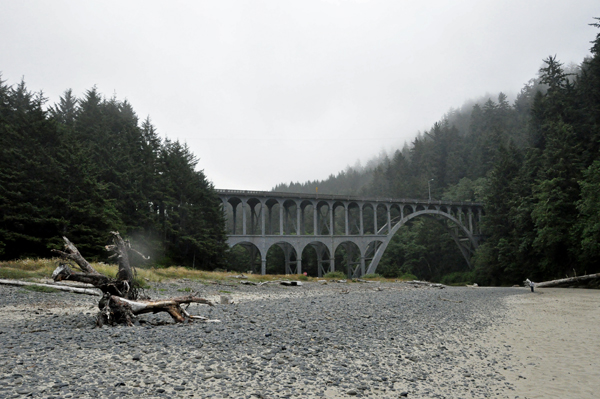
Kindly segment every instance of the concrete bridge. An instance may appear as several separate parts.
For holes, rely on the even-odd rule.
[[[336,270],[335,259],[336,251],[343,251],[345,265],[338,265],[338,270],[343,269],[349,277],[357,277],[376,272],[378,264],[389,242],[398,229],[412,219],[421,216],[433,217],[445,223],[469,266],[472,253],[477,248],[481,236],[480,225],[483,209],[481,203],[382,198],[369,198],[333,195],[283,193],[259,191],[216,190],[223,204],[230,248],[240,244],[248,249],[252,260],[260,258],[260,274],[266,274],[267,254],[270,248],[277,246],[282,249],[285,257],[285,274],[302,274],[302,255],[305,248],[312,247],[316,251],[319,277],[328,272]],[[252,268],[257,273],[258,265],[253,262]]]

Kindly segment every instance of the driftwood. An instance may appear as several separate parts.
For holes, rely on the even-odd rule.
[[[112,232],[113,243],[104,248],[113,254],[109,257],[118,260],[118,270],[116,278],[105,276],[95,270],[78,251],[74,244],[64,237],[65,245],[65,251],[54,250],[61,258],[75,262],[80,271],[73,271],[68,264],[62,263],[54,270],[52,277],[54,281],[73,281],[90,284],[102,291],[103,296],[99,303],[100,313],[97,320],[97,325],[123,323],[131,326],[136,315],[147,313],[167,312],[175,322],[182,322],[188,319],[207,319],[196,316],[192,316],[181,306],[185,304],[197,303],[212,305],[210,301],[192,295],[162,300],[153,301],[148,298],[141,298],[141,290],[135,278],[135,270],[130,263],[130,255],[139,256],[144,259],[149,259],[133,249],[127,240],[123,240],[118,232]]]
[[[265,281],[258,283],[246,280],[242,280],[238,283],[245,285],[252,285],[261,286],[269,284],[275,284],[279,283],[280,285],[289,286],[301,286],[303,285],[301,281],[278,280]]]
[[[421,286],[426,286],[436,288],[444,289],[446,286],[442,284],[436,283],[432,283],[424,281],[414,280],[410,281],[405,281],[406,284],[411,284],[415,286],[415,287],[420,285]]]
[[[542,288],[545,287],[567,287],[574,286],[583,287],[587,286],[594,287],[598,287],[600,284],[600,272],[595,274],[585,275],[568,278],[561,279],[542,282],[538,283],[534,283],[534,286]],[[528,282],[526,282],[526,286],[529,286]]]
[[[51,284],[37,283],[29,282],[14,280],[8,280],[0,279],[0,284],[6,285],[19,286],[34,286],[50,288],[62,291],[74,293],[91,295],[100,296],[100,293],[94,289],[87,288],[75,287],[65,285]]]
[[[206,318],[190,315],[182,306],[183,304],[198,303],[206,304],[210,306],[214,306],[211,302],[205,299],[196,297],[191,295],[187,296],[154,301],[150,300],[145,300],[135,301],[111,295],[107,300],[105,305],[101,311],[102,317],[100,320],[110,323],[125,323],[131,327],[133,324],[133,317],[140,314],[149,313],[167,312],[177,322],[184,322],[186,318],[207,320]]]

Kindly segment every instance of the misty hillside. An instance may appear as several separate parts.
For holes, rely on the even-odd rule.
[[[511,103],[503,93],[457,110],[451,110],[428,130],[419,135],[407,146],[365,168],[350,168],[323,181],[277,185],[274,191],[314,192],[316,187],[323,193],[402,198],[428,198],[430,183],[432,199],[483,201],[486,207],[484,226],[488,238],[475,255],[475,270],[468,270],[446,229],[434,220],[416,219],[399,231],[386,251],[378,270],[387,277],[411,273],[423,278],[448,282],[475,282],[487,284],[514,284],[528,278],[539,281],[576,274],[599,272],[600,267],[600,34],[591,47],[592,56],[580,64],[564,67],[554,55],[545,59],[537,77],[530,79]]]

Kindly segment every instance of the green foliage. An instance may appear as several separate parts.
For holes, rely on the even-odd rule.
[[[69,237],[89,260],[107,256],[102,247],[110,231],[119,231],[152,258],[204,269],[222,267],[227,249],[223,218],[218,197],[202,171],[197,170],[198,160],[184,144],[159,138],[148,118],[140,124],[131,104],[114,98],[104,99],[94,87],[79,100],[68,89],[56,104],[45,110],[45,100],[41,94],[29,93],[23,81],[11,88],[0,79],[0,259],[12,259],[28,256],[47,256],[50,249],[62,247],[61,235]]]
[[[442,275],[465,268],[466,264],[447,229],[446,222],[427,217],[421,217],[410,222],[399,230],[390,242],[383,256],[377,269],[378,273],[387,278],[397,278],[409,274],[416,275],[420,279],[431,281],[439,280]]]
[[[442,277],[440,282],[443,284],[453,286],[463,286],[468,284],[472,284],[476,282],[476,276],[475,272],[454,272],[449,274]]]
[[[590,269],[597,260],[600,259],[600,160],[596,160],[583,174],[583,179],[579,182],[581,189],[581,198],[577,203],[577,208],[581,216],[578,220],[575,227],[576,236],[580,237],[580,263],[586,270]]]
[[[406,274],[399,275],[397,278],[401,280],[408,281],[417,280],[418,278],[414,274],[408,273],[404,273]]]
[[[334,272],[330,272],[326,273],[323,277],[325,278],[334,279],[346,279],[346,274],[340,271],[336,271]]]

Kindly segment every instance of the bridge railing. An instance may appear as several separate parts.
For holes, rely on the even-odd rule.
[[[232,189],[215,189],[219,195],[232,195],[260,197],[287,198],[325,200],[355,201],[366,202],[378,202],[393,203],[397,202],[419,204],[443,205],[456,206],[464,206],[483,207],[482,203],[467,201],[422,200],[422,199],[395,198],[387,197],[365,197],[341,195],[321,194],[295,193],[264,191],[234,190]]]

